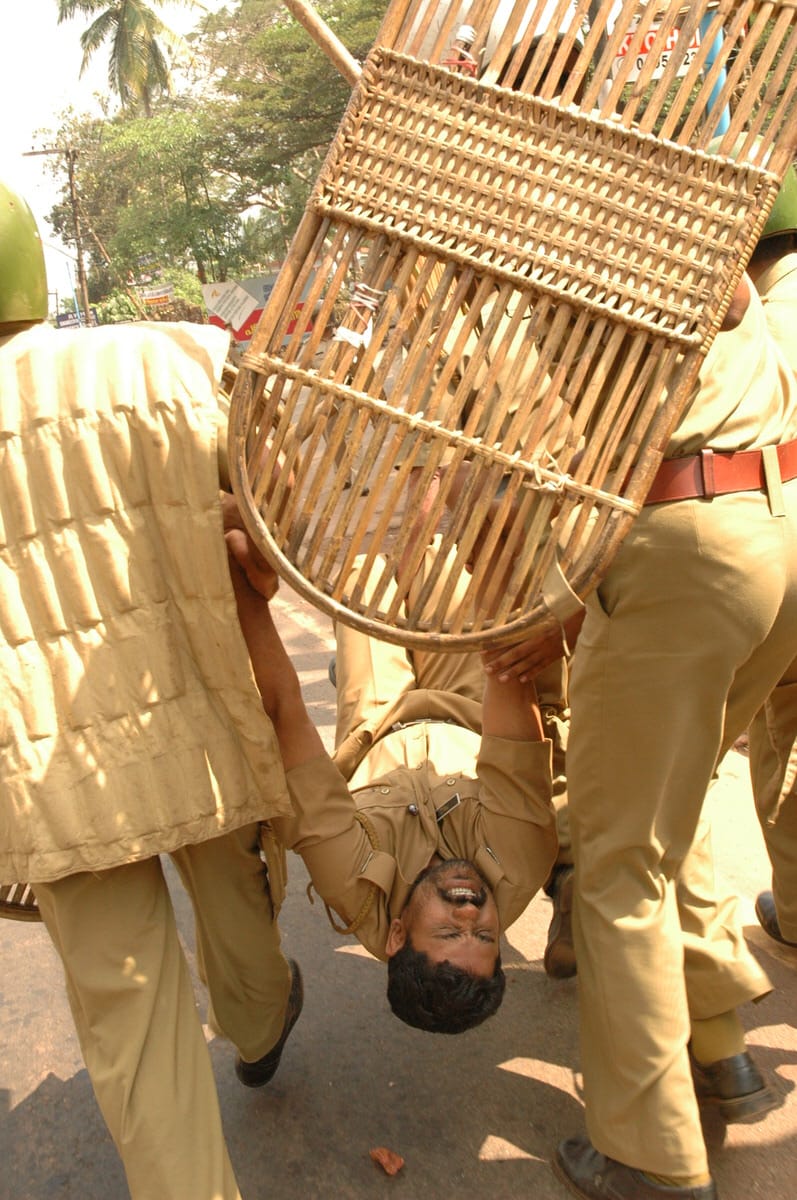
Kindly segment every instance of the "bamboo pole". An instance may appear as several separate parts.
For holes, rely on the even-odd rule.
[[[286,7],[328,57],[343,76],[352,86],[356,85],[361,75],[361,68],[359,64],[307,0],[285,0]]]

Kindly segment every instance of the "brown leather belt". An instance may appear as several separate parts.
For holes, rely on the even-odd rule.
[[[670,501],[703,497],[708,498],[729,493],[767,489],[767,483],[763,450],[719,452],[708,449],[688,457],[664,460],[659,467],[644,503],[650,505]],[[782,483],[797,478],[797,439],[775,446]]]

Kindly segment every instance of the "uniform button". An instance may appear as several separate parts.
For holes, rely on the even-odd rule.
[[[418,815],[418,809],[417,805],[413,803],[413,804],[408,805],[408,812],[412,815]]]
[[[386,786],[384,786],[380,788],[380,792],[383,794],[389,794],[390,792],[390,788]]]
[[[449,786],[454,786],[457,782],[455,778],[450,778],[446,780],[446,785]]]

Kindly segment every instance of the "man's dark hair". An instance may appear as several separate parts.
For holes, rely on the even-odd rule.
[[[502,1001],[506,983],[499,954],[492,977],[474,975],[446,961],[435,965],[424,952],[415,951],[408,937],[404,945],[388,961],[388,1000],[394,1014],[410,1026],[430,1032],[456,1034],[477,1026],[496,1012]]]

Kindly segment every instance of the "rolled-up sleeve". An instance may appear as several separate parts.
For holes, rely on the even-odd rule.
[[[327,755],[321,755],[287,772],[287,781],[294,812],[294,816],[272,820],[273,828],[284,845],[302,856],[317,894],[348,924],[357,920],[375,884],[380,892],[368,908],[367,920],[353,932],[371,952],[384,957],[385,896],[392,886],[396,866],[394,857],[373,845],[364,826],[358,819],[354,800],[339,770]]]

